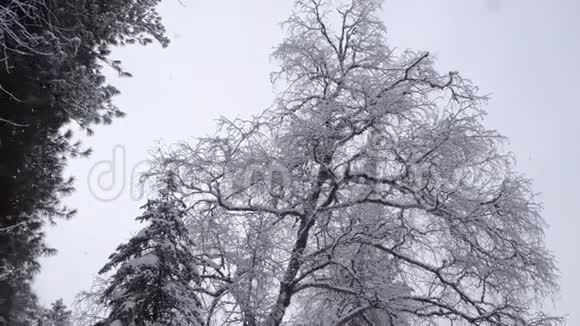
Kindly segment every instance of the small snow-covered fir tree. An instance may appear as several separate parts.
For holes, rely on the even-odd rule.
[[[119,246],[109,258],[109,262],[99,271],[100,275],[115,271],[110,277],[106,288],[101,295],[101,302],[110,309],[108,322],[126,325],[201,325],[200,301],[193,289],[200,279],[190,250],[191,246],[187,229],[183,222],[184,204],[174,196],[171,179],[169,177],[167,183],[157,199],[150,200],[143,207],[145,212],[135,219],[148,225],[126,243]]]
[[[71,315],[72,315],[72,311],[68,309],[68,307],[63,303],[63,299],[59,299],[51,304],[51,309],[47,309],[44,317],[43,326],[72,326]]]

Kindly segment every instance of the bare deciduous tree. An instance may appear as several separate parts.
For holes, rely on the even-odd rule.
[[[160,152],[149,176],[163,176],[168,169],[177,173],[180,190],[190,207],[188,215],[204,285],[197,290],[208,298],[206,324],[279,325],[285,323],[356,325],[435,325],[441,323],[479,325],[555,325],[561,320],[544,315],[537,303],[557,292],[554,259],[543,243],[543,221],[528,180],[514,172],[511,156],[498,149],[503,137],[482,125],[484,97],[478,95],[476,86],[456,73],[440,74],[433,68],[433,59],[427,52],[396,51],[385,44],[385,27],[376,15],[381,6],[381,0],[354,0],[344,3],[328,0],[297,0],[295,12],[285,24],[288,36],[273,54],[282,67],[273,77],[284,89],[275,105],[250,121],[221,119],[219,133],[191,144],[181,143]]]

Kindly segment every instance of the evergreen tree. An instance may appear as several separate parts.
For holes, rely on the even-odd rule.
[[[31,285],[29,280],[18,280],[16,284],[15,292],[13,297],[12,308],[6,318],[9,322],[7,325],[14,326],[21,326],[42,325],[38,323],[42,318],[43,308],[38,303],[38,299],[32,290]],[[1,322],[0,322],[0,325],[5,325]],[[4,318],[0,317],[0,321]]]
[[[75,212],[62,205],[61,198],[73,190],[72,179],[62,176],[69,157],[88,154],[63,127],[73,122],[90,135],[93,124],[109,123],[116,117],[122,116],[122,112],[112,104],[112,97],[119,92],[106,82],[102,69],[103,64],[111,66],[124,76],[129,75],[121,70],[119,62],[110,58],[110,46],[134,43],[147,44],[155,39],[165,46],[168,42],[160,18],[155,9],[160,0],[106,0],[58,0],[4,0],[0,5],[0,153],[0,318],[12,325],[11,316],[17,315],[20,292],[39,270],[38,257],[53,252],[44,242],[43,226],[60,218],[70,218]]]
[[[67,308],[64,304],[62,299],[59,299],[53,303],[51,309],[46,312],[45,319],[42,326],[68,326],[72,325],[71,319],[72,311]]]
[[[171,183],[169,183],[156,199],[150,200],[143,207],[145,211],[137,220],[149,224],[126,243],[119,246],[109,258],[109,262],[100,270],[99,274],[106,274],[116,269],[109,279],[108,285],[100,297],[101,303],[110,308],[109,324],[113,322],[139,326],[154,323],[158,325],[202,325],[200,311],[201,303],[194,289],[200,280],[191,251],[192,244],[187,229],[182,219],[185,213],[183,203],[173,195]]]

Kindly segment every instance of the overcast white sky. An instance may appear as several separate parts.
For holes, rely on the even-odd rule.
[[[91,158],[72,161],[68,172],[77,177],[77,192],[67,200],[68,204],[79,209],[78,216],[49,230],[48,243],[60,251],[57,256],[43,259],[43,270],[35,284],[44,304],[61,297],[70,305],[76,293],[89,288],[95,275],[118,244],[127,240],[140,227],[133,221],[144,201],[132,199],[128,186],[132,167],[148,157],[148,150],[160,139],[167,143],[212,133],[218,115],[249,117],[272,104],[273,95],[268,75],[275,67],[268,55],[283,35],[278,23],[289,16],[292,0],[187,0],[184,7],[174,0],[166,0],[161,9],[172,43],[168,49],[130,47],[113,52],[136,77],[129,79],[110,78],[123,93],[115,101],[129,116],[111,125],[96,129],[96,135],[84,142],[95,150]],[[427,50],[438,56],[440,71],[457,70],[480,86],[482,93],[493,93],[489,103],[487,125],[498,130],[510,139],[509,147],[517,156],[519,170],[532,178],[544,204],[544,217],[551,226],[547,233],[547,243],[558,260],[561,276],[561,299],[554,304],[558,313],[569,315],[568,325],[580,325],[580,221],[577,214],[580,203],[580,128],[577,95],[580,91],[580,1],[570,0],[542,1],[538,0],[386,0],[383,17],[388,28],[391,47]],[[98,196],[105,197],[120,193],[116,200],[105,202],[98,199],[89,191],[88,178],[91,168],[100,161],[112,159],[114,147],[122,145],[126,154],[125,163],[118,161],[115,183],[110,191],[101,190]]]

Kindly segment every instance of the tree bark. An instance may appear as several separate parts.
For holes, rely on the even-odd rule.
[[[298,236],[293,249],[289,263],[283,278],[280,284],[279,293],[276,302],[269,315],[265,326],[279,326],[291,301],[291,298],[293,294],[294,286],[292,283],[297,275],[302,263],[302,255],[307,245],[309,232],[313,225],[315,220],[313,216],[309,218],[302,218],[298,232]]]

